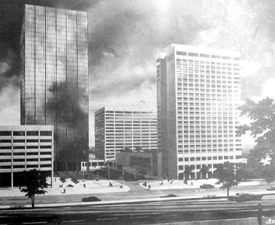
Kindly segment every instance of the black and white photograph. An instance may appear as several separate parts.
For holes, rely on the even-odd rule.
[[[0,0],[0,225],[60,224],[65,225],[161,225],[264,225],[275,224],[275,4],[275,0]]]

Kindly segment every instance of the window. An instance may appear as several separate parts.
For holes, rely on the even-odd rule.
[[[51,149],[51,146],[40,146],[40,149]]]
[[[36,139],[27,139],[27,142],[30,143],[37,143],[39,141]]]
[[[28,161],[26,162],[31,161],[38,161],[38,158],[27,158],[26,160]]]
[[[25,154],[25,152],[14,152],[13,155],[15,156],[19,155],[24,156]]]
[[[3,149],[11,149],[11,146],[0,146],[0,150]]]
[[[209,58],[209,55],[207,54],[200,54],[200,58],[201,57]]]
[[[27,136],[38,136],[38,131],[27,131]]]
[[[51,158],[41,158],[40,161],[51,161]]]
[[[51,139],[40,139],[40,142],[51,142]]]
[[[188,55],[189,56],[197,57],[198,55],[198,53],[195,53],[189,52]]]
[[[13,162],[25,162],[25,159],[13,159]]]
[[[27,152],[27,155],[38,155],[38,152]]]
[[[25,131],[14,131],[13,134],[13,136],[25,136]]]
[[[52,136],[52,131],[40,131],[40,135],[43,136]]]
[[[0,140],[0,143],[11,143],[11,140],[9,139],[2,139],[4,140]]]
[[[27,149],[38,149],[38,146],[27,146]]]
[[[177,51],[176,54],[179,55],[187,55],[187,53],[185,52]]]
[[[13,146],[13,149],[25,149],[25,146]]]
[[[11,136],[11,131],[0,131],[0,136]]]
[[[14,138],[13,143],[25,143],[25,140],[23,139],[15,139]]]

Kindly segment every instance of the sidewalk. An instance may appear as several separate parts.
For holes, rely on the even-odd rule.
[[[200,180],[188,180],[188,183],[186,184],[182,181],[184,180],[173,180],[151,181],[147,181],[147,187],[143,185],[144,183],[145,182],[141,183],[140,184],[141,187],[146,189],[155,190],[182,189],[195,189],[200,188],[200,185],[207,184],[211,184],[215,186],[215,187],[219,187],[222,185],[216,185],[217,179],[202,179]],[[251,181],[249,182],[242,182],[237,186],[247,186],[256,185],[260,184],[260,181]]]
[[[129,187],[125,185],[124,184],[122,189],[121,187],[121,183],[120,182],[104,180],[77,180],[80,182],[76,184],[69,178],[67,179],[65,183],[62,183],[59,178],[60,177],[54,177],[53,180],[53,187],[49,187],[45,189],[43,189],[47,191],[47,195],[58,195],[83,194],[87,194],[92,193],[90,194],[102,193],[125,192],[129,191],[130,189]],[[15,196],[23,196],[26,194],[22,192],[21,192],[19,188],[14,186],[13,190],[4,188],[0,190],[0,196],[6,196],[4,197]],[[48,179],[46,183],[51,184],[50,179]],[[113,186],[109,186],[109,182],[111,182]],[[73,187],[68,187],[68,186],[72,186]]]

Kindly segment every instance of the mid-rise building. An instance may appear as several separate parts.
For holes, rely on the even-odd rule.
[[[209,175],[212,176],[216,166],[226,161],[237,163],[241,162],[241,139],[235,133],[238,122],[239,113],[237,109],[239,105],[240,95],[240,56],[239,52],[226,50],[172,44],[165,49],[159,56],[157,60],[157,80],[158,124],[158,150],[162,155],[162,172],[165,177],[184,179],[184,170],[192,169],[192,178],[201,178],[201,169],[206,166],[211,169]]]
[[[25,5],[25,8],[21,41],[21,125],[54,125],[55,132],[55,159],[58,163],[56,169],[61,170],[67,169],[72,170],[79,166],[85,150],[88,154],[88,110],[89,106],[88,95],[88,53],[87,12],[83,12],[71,10],[31,5]]]
[[[129,150],[134,151],[149,151],[157,149],[157,120],[156,113],[152,110],[144,110],[122,109],[113,109],[104,107],[95,112],[95,148],[98,159],[104,159],[105,161],[112,160],[116,159],[116,152],[127,151]]]
[[[31,125],[27,126],[0,126],[0,174],[2,186],[5,181],[11,180],[11,187],[13,187],[14,179],[16,182],[16,177],[20,172],[36,169],[40,171],[48,172],[49,176],[53,176],[53,169],[54,147],[53,145],[54,141],[54,129],[52,125],[42,126]]]

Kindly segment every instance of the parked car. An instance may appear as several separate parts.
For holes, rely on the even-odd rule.
[[[180,197],[178,195],[172,194],[167,194],[169,195],[161,196],[161,198],[165,198],[176,197]]]
[[[102,200],[97,197],[93,196],[89,197],[87,197],[82,199],[82,202],[89,202],[100,201]]]
[[[238,193],[234,196],[229,196],[229,198],[227,199],[239,202],[247,201],[258,200],[259,200],[264,196],[262,195],[247,193]]]
[[[269,191],[275,191],[275,186],[270,186],[270,187],[265,190]]]
[[[204,184],[200,186],[200,188],[204,189],[208,189],[216,187],[215,186],[211,184]]]

